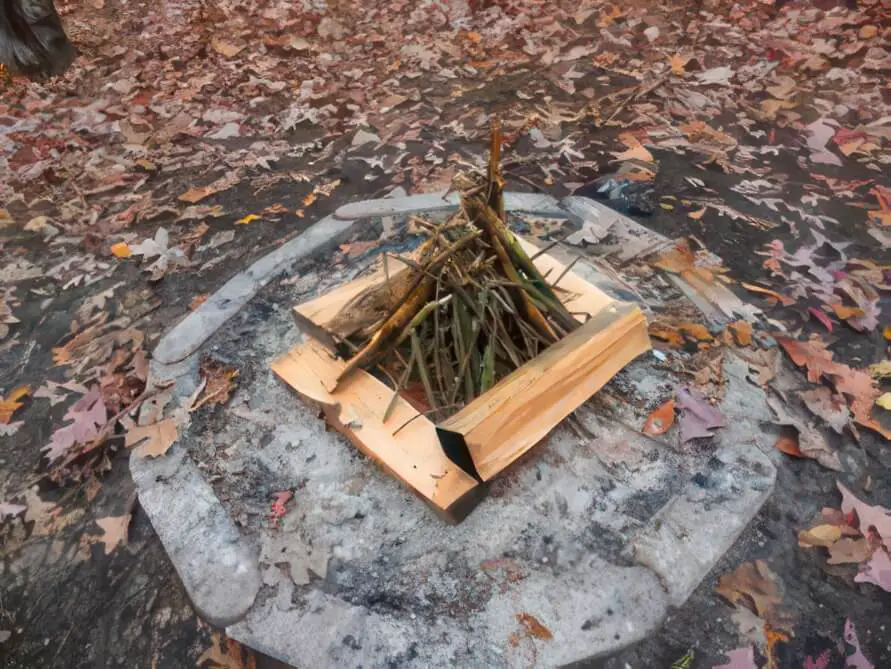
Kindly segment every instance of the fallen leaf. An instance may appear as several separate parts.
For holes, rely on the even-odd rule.
[[[643,427],[643,433],[653,436],[657,436],[666,433],[674,423],[675,417],[674,411],[675,409],[675,403],[673,399],[669,399],[652,412],[648,416]]]
[[[206,186],[202,187],[198,187],[192,188],[181,194],[178,198],[181,201],[194,204],[211,195],[217,192],[212,186]]]
[[[235,222],[235,225],[246,225],[256,220],[261,219],[261,216],[256,214],[248,214]]]
[[[886,410],[891,410],[891,392],[886,392],[881,395],[875,400],[875,404]]]
[[[727,326],[734,336],[737,343],[741,346],[749,346],[752,342],[752,337],[753,329],[750,322],[739,320],[741,321],[730,322]]]
[[[791,434],[782,434],[778,439],[775,445],[775,448],[784,453],[791,456],[802,458],[806,457],[801,451],[799,445],[797,435]]]
[[[795,303],[795,300],[779,293],[773,290],[752,284],[741,282],[741,286],[747,290],[757,293],[765,295],[774,299],[784,306],[789,306]]]
[[[767,402],[776,415],[775,424],[794,427],[798,434],[798,448],[805,457],[817,460],[818,463],[827,468],[837,471],[842,469],[838,454],[832,449],[823,434],[813,425],[807,424],[791,415],[780,399],[773,395],[768,395]]]
[[[379,246],[380,241],[357,241],[343,244],[339,247],[342,252],[346,253],[348,257],[353,258],[357,257]]]
[[[195,296],[190,302],[188,306],[189,310],[193,311],[199,307],[208,299],[210,295],[209,293],[199,295]]]
[[[878,363],[874,364],[869,367],[869,372],[872,377],[877,378],[884,378],[891,377],[891,360],[886,359]]]
[[[891,558],[888,553],[884,548],[878,547],[868,561],[861,565],[860,571],[854,577],[855,582],[871,583],[878,586],[887,592],[891,592]]]
[[[840,539],[842,535],[840,528],[834,525],[828,524],[822,524],[807,530],[803,530],[798,533],[798,544],[802,547],[829,547]]]
[[[521,613],[516,615],[516,619],[524,628],[527,635],[542,640],[551,640],[553,636],[552,632],[545,626],[533,615],[526,613]]]
[[[734,74],[734,70],[728,66],[719,66],[696,74],[696,78],[703,84],[712,84],[729,85],[729,80]]]
[[[845,537],[840,539],[832,545],[828,547],[829,553],[829,557],[827,563],[833,565],[839,564],[860,563],[868,559],[872,550],[870,542],[865,538],[849,538]]]
[[[303,200],[303,205],[306,207],[311,205],[316,200],[316,196],[315,192],[310,192]]]
[[[797,393],[811,413],[816,417],[820,418],[837,433],[841,434],[845,427],[849,425],[851,416],[844,398],[827,387],[823,386]]]
[[[126,258],[131,256],[132,252],[130,246],[125,242],[118,242],[120,243],[113,244],[110,248],[111,252],[115,257],[120,258]]]
[[[885,340],[887,340],[891,341],[891,325],[890,325],[883,327],[883,336]]]
[[[655,162],[655,160],[651,152],[642,144],[637,145],[623,152],[617,153],[612,153],[615,157],[615,161],[637,160],[650,163]]]
[[[141,458],[163,456],[175,442],[178,437],[178,427],[176,418],[169,418],[153,424],[133,427],[125,434],[125,445],[129,448],[138,447],[137,456]]]
[[[0,502],[0,523],[8,518],[12,518],[26,511],[28,507],[25,505],[16,504],[5,502]]]
[[[846,514],[855,513],[858,521],[857,527],[864,536],[871,527],[881,536],[885,548],[891,547],[891,513],[885,507],[868,505],[860,500],[846,487],[838,481],[837,485],[842,495],[841,511]]]
[[[843,633],[845,642],[854,648],[854,652],[845,658],[845,669],[875,669],[874,665],[866,658],[862,652],[853,622],[849,619],[846,619]]]
[[[202,361],[200,371],[205,383],[204,391],[189,411],[194,411],[207,404],[226,404],[234,390],[234,381],[238,375],[239,370],[208,357]]]
[[[97,437],[101,428],[105,425],[107,418],[107,411],[98,386],[93,386],[90,390],[68,409],[63,419],[72,422],[56,430],[51,436],[50,443],[42,449],[51,463],[64,455],[76,444],[87,444]]]
[[[11,421],[13,414],[25,403],[18,401],[31,394],[30,386],[26,385],[22,385],[8,392],[5,398],[0,397],[0,425],[8,425]]]
[[[275,498],[271,506],[271,514],[274,519],[282,518],[287,512],[287,503],[293,498],[293,492],[289,490],[275,493]]]
[[[695,438],[713,437],[714,433],[710,431],[717,428],[726,426],[726,421],[722,413],[714,406],[710,404],[702,394],[692,388],[680,388],[677,393],[677,404],[681,411],[680,421],[681,441],[685,443]]]
[[[808,313],[810,314],[826,327],[829,332],[833,332],[833,325],[832,321],[829,317],[823,310],[812,307],[808,307]]]
[[[669,62],[673,74],[677,75],[681,75],[685,73],[685,68],[688,62],[693,58],[692,54],[686,54],[676,53],[669,58]]]
[[[752,562],[743,563],[734,571],[720,576],[715,591],[736,606],[745,606],[761,618],[779,628],[786,628],[776,622],[784,617],[780,610],[782,599],[780,584],[777,577],[762,559]]]
[[[227,58],[232,58],[242,51],[246,45],[238,45],[219,37],[215,36],[211,40],[211,45],[216,52]]]
[[[105,546],[104,551],[105,555],[109,555],[119,546],[126,545],[128,536],[128,529],[132,515],[128,514],[121,516],[107,517],[94,520],[103,531],[103,535],[99,539]]]
[[[854,318],[859,318],[864,316],[864,310],[858,307],[854,307],[838,303],[834,303],[829,305],[833,310],[836,316],[841,320],[846,320]]]
[[[728,663],[720,665],[714,665],[711,669],[757,669],[757,665],[755,662],[753,646],[752,645],[726,652],[725,654],[729,661]]]
[[[823,374],[832,370],[834,365],[832,360],[833,354],[826,349],[825,343],[815,340],[804,342],[784,337],[775,337],[777,341],[795,365],[802,367],[806,367],[808,380],[813,383],[819,382]]]
[[[213,669],[257,669],[256,659],[253,651],[234,640],[227,638],[220,632],[212,632],[212,645],[199,657],[196,663],[198,667],[213,667]]]

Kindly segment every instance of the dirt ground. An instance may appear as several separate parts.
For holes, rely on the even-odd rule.
[[[398,186],[415,193],[447,187],[453,174],[484,157],[490,115],[498,113],[507,128],[506,174],[510,188],[564,195],[594,178],[633,164],[650,172],[651,213],[631,212],[637,221],[671,238],[690,237],[723,259],[734,291],[797,335],[818,334],[841,362],[859,370],[887,358],[887,291],[876,297],[877,323],[857,329],[838,316],[831,333],[809,312],[810,296],[787,308],[740,287],[743,282],[793,292],[795,279],[766,271],[764,245],[781,243],[790,253],[810,242],[813,230],[846,247],[847,256],[888,266],[891,100],[887,86],[891,29],[887,2],[864,2],[856,13],[827,3],[795,3],[779,12],[767,4],[722,2],[633,3],[508,1],[481,8],[461,2],[403,3],[368,10],[357,3],[95,2],[59,6],[81,59],[64,78],[43,84],[0,82],[0,197],[0,369],[0,397],[25,384],[32,390],[0,432],[0,501],[17,507],[0,515],[0,664],[5,667],[249,667],[251,661],[198,618],[134,494],[127,466],[126,421],[115,421],[94,450],[77,441],[52,463],[46,454],[78,391],[46,383],[100,384],[108,418],[126,410],[146,382],[138,360],[175,321],[237,271],[345,202],[384,195]],[[841,471],[830,471],[810,459],[783,457],[775,493],[735,546],[656,637],[591,667],[668,667],[693,648],[692,668],[726,664],[726,652],[754,642],[757,666],[845,668],[844,621],[852,620],[864,654],[875,667],[891,666],[891,594],[873,583],[855,582],[855,565],[827,565],[825,550],[799,547],[797,533],[814,525],[822,508],[839,508],[838,479],[868,503],[891,508],[891,449],[879,432],[861,427],[858,442],[849,430],[828,435],[832,448],[843,454]],[[768,659],[759,619],[715,594],[717,577],[760,558],[781,584],[782,607],[794,618],[794,637],[779,641]],[[96,324],[122,336],[100,352],[67,344]],[[161,253],[117,257],[113,243],[136,250],[163,227],[172,240]],[[122,539],[104,521],[132,513]],[[875,408],[874,417],[887,426],[887,412]],[[821,118],[831,123],[821,146]],[[33,394],[48,387],[59,399]]]

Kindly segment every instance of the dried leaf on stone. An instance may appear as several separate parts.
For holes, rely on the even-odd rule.
[[[674,413],[675,407],[675,403],[673,399],[669,399],[652,412],[648,416],[643,427],[643,433],[653,436],[657,436],[665,433],[674,423],[675,417]]]
[[[776,449],[790,456],[802,458],[806,457],[800,450],[797,433],[794,432],[790,433],[784,433],[779,436],[775,445]]]
[[[212,632],[211,647],[205,650],[197,661],[197,667],[206,667],[216,669],[257,669],[256,658],[251,650],[232,639],[225,637],[221,632]]]
[[[542,640],[551,640],[553,636],[552,632],[534,616],[528,613],[521,613],[516,615],[516,619],[522,626],[527,635]]]
[[[126,433],[125,443],[128,448],[137,447],[137,456],[141,458],[163,456],[175,442],[178,436],[178,423],[176,418],[169,418],[153,424],[133,427]]]
[[[132,514],[125,514],[127,515],[101,518],[95,520],[96,524],[103,530],[103,534],[99,539],[105,546],[104,551],[105,555],[109,555],[119,546],[126,545],[128,537],[128,528],[131,520]]]
[[[22,385],[13,389],[4,397],[0,396],[0,425],[6,425],[10,424],[14,413],[25,404],[19,401],[31,394],[31,388],[27,385]]]
[[[747,290],[760,294],[765,295],[775,300],[784,306],[789,306],[795,303],[794,299],[781,294],[776,291],[753,284],[741,282],[741,286]]]
[[[747,321],[740,320],[729,323],[727,327],[731,332],[738,345],[743,346],[749,346],[752,342],[753,329],[751,324]]]
[[[841,434],[850,421],[850,412],[844,397],[835,393],[828,387],[822,386],[816,388],[796,393],[815,417],[822,418],[825,423],[837,433]]]
[[[710,431],[726,425],[726,420],[718,408],[710,404],[706,398],[697,390],[690,388],[680,388],[677,393],[677,405],[681,410],[680,422],[681,440],[685,443],[695,438],[713,437],[714,433]]]
[[[814,383],[819,382],[823,374],[833,369],[834,365],[832,352],[828,351],[824,342],[814,339],[804,342],[784,337],[775,337],[777,341],[795,365],[802,367],[806,367],[808,380]]]

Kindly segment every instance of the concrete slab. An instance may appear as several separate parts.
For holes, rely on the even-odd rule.
[[[447,526],[399,483],[375,467],[298,400],[271,372],[268,364],[300,338],[289,307],[352,277],[332,269],[322,249],[333,231],[349,231],[328,221],[293,241],[289,253],[255,263],[249,280],[235,277],[221,289],[220,315],[183,321],[158,345],[164,354],[153,361],[152,378],[176,381],[174,397],[184,398],[197,383],[197,357],[207,352],[240,368],[242,384],[226,408],[193,418],[166,459],[130,461],[141,499],[199,611],[239,641],[292,665],[317,667],[560,666],[610,653],[653,633],[672,606],[681,604],[738,536],[772,490],[771,439],[760,436],[759,421],[771,419],[761,390],[746,382],[746,364],[726,354],[724,408],[729,426],[710,440],[682,446],[675,430],[656,440],[637,431],[645,417],[683,379],[652,356],[636,361],[512,469],[491,483],[488,497],[460,526]],[[640,300],[645,309],[687,299],[669,282],[614,281],[582,262],[576,267],[622,298]],[[285,489],[294,492],[294,505],[281,520],[271,521],[268,510],[274,494]],[[309,260],[301,276],[274,280],[297,256]],[[391,203],[362,204],[376,216],[405,215]],[[576,201],[567,215],[579,229],[588,210]],[[626,219],[610,226],[629,231],[639,225]],[[247,294],[229,287],[248,280]],[[228,299],[243,305],[230,313]],[[346,226],[369,224],[357,218]]]

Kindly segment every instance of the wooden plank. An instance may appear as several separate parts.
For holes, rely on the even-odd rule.
[[[445,448],[455,448],[454,439],[462,439],[480,477],[488,481],[508,466],[542,439],[560,422],[603,386],[623,367],[650,347],[645,318],[637,305],[616,302],[596,315],[583,325],[502,380],[487,392],[450,418],[436,427]]]
[[[302,342],[272,364],[272,369],[302,397],[323,409],[329,423],[367,455],[376,461],[428,503],[448,521],[457,522],[470,511],[483,494],[483,487],[449,460],[440,447],[433,423],[400,397],[386,424],[381,421],[394,392],[384,384],[363,370],[358,370],[342,381],[332,393],[334,381],[345,366],[345,361],[332,357],[324,345],[307,335]],[[396,429],[407,423],[404,428],[393,434]]]

